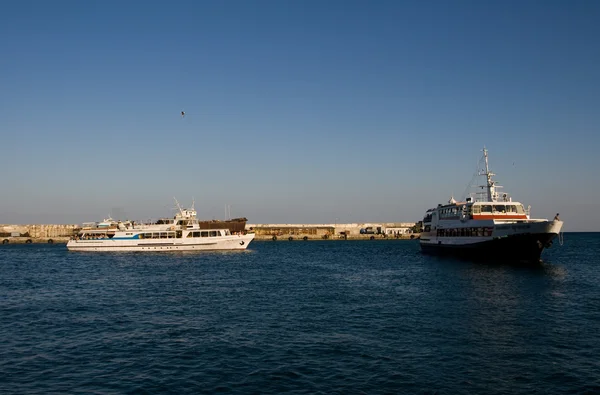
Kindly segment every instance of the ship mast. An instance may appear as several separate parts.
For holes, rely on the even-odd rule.
[[[485,172],[483,173],[480,172],[480,175],[486,175],[486,185],[480,187],[486,188],[487,196],[487,201],[492,202],[497,201],[498,197],[497,188],[503,188],[498,185],[497,186],[495,181],[492,181],[492,176],[496,175],[489,170],[488,155],[488,151],[484,146],[483,150],[485,162]]]
[[[489,171],[488,155],[488,151],[485,147],[483,150],[485,161],[485,173],[487,181],[487,187],[488,201],[493,201],[492,198],[494,190],[494,184],[492,180],[492,175],[494,174]]]

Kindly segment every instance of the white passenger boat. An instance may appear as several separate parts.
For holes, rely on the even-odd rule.
[[[482,159],[485,163],[485,169],[477,174],[486,177],[486,184],[479,186],[483,191],[472,194],[461,203],[451,198],[447,204],[438,204],[437,208],[428,209],[423,220],[423,230],[420,237],[420,245],[423,253],[450,254],[470,258],[490,260],[499,258],[522,261],[539,261],[544,248],[549,248],[562,229],[563,223],[556,214],[555,220],[539,219],[531,219],[529,213],[521,203],[512,200],[507,193],[500,194],[497,189],[502,188],[492,178],[495,174],[489,171],[488,152],[484,147]]]
[[[228,229],[207,229],[202,227],[196,216],[195,208],[184,209],[177,203],[179,212],[172,218],[163,218],[151,224],[141,224],[129,221],[116,221],[111,219],[98,223],[86,223],[74,238],[67,243],[67,248],[72,251],[189,251],[212,250],[245,250],[254,238],[254,233],[238,232],[233,233]]]

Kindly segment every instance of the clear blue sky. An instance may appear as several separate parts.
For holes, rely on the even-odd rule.
[[[134,219],[172,215],[173,195],[186,205],[194,198],[200,217],[223,219],[225,204],[231,205],[231,216],[245,216],[253,223],[313,223],[420,220],[426,208],[461,195],[471,178],[484,145],[490,150],[490,162],[499,182],[518,200],[531,207],[533,217],[550,217],[560,211],[566,230],[599,230],[600,218],[600,23],[600,1],[351,1],[347,0],[265,1],[55,1],[3,1],[0,23],[0,223],[75,223],[98,220],[117,209]]]

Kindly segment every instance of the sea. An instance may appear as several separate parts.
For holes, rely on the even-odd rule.
[[[563,245],[557,242],[543,254],[544,263],[529,266],[507,262],[473,262],[422,255],[416,240],[314,241],[255,241],[243,252],[84,253],[67,251],[65,245],[0,245],[0,394],[284,394],[600,394],[600,233],[565,233]]]

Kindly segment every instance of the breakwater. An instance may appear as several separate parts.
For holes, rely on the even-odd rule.
[[[321,224],[246,224],[246,231],[255,232],[255,240],[286,240],[290,241],[299,240],[369,240],[390,238],[393,239],[413,239],[419,236],[413,232],[415,223],[407,222],[388,222],[386,223],[339,223],[329,224],[325,223]]]
[[[258,240],[265,241],[269,240],[274,241],[299,241],[322,240],[382,240],[386,239],[399,240],[407,240],[418,239],[421,235],[418,233],[412,233],[412,234],[393,236],[368,234],[348,235],[336,235],[331,237],[307,235],[267,235],[256,235],[254,240]]]
[[[14,225],[0,224],[0,244],[19,243],[66,243],[80,227],[74,224],[62,225],[42,224]]]
[[[297,240],[359,240],[392,239],[414,239],[420,235],[413,232],[415,223],[411,222],[386,222],[384,223],[356,223],[288,224],[246,224],[245,231],[255,233],[255,240],[271,240],[275,241],[282,240],[292,241]],[[21,225],[0,225],[0,244],[35,243],[65,243],[82,228],[78,225],[73,224],[63,225],[39,224]]]

